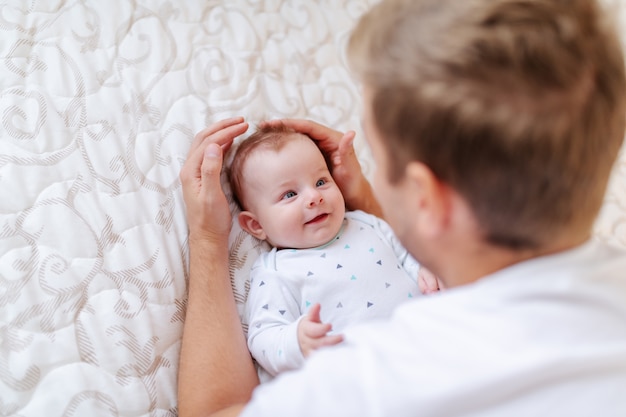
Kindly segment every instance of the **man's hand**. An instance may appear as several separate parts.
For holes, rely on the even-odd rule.
[[[180,416],[237,415],[249,399],[253,390],[258,384],[258,378],[246,344],[231,286],[228,264],[228,239],[231,223],[230,209],[220,184],[220,175],[224,153],[231,145],[235,137],[245,132],[248,127],[242,117],[220,121],[197,134],[191,145],[187,159],[180,173],[189,227],[189,275],[188,298],[178,371],[178,410]]]
[[[197,239],[208,239],[212,241],[223,241],[227,240],[231,225],[231,213],[225,196],[220,183],[220,176],[223,160],[223,155],[230,147],[236,137],[244,133],[248,128],[248,124],[240,117],[220,121],[203,130],[196,135],[191,145],[186,162],[181,170],[180,177],[182,183],[184,200],[187,210],[187,219],[190,231],[190,240]]]
[[[321,347],[334,345],[343,341],[343,335],[326,335],[332,328],[331,323],[322,323],[320,317],[320,311],[321,307],[318,302],[311,307],[306,316],[302,318],[298,324],[297,335],[300,348],[305,358],[309,356],[311,352]]]

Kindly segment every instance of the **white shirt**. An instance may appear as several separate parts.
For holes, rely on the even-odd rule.
[[[338,347],[323,349],[312,355],[300,371],[284,373],[271,383],[260,386],[242,415],[259,417],[268,416],[395,416],[486,416],[490,417],[581,416],[626,417],[626,252],[595,242],[589,242],[573,250],[520,263],[483,278],[473,284],[455,288],[401,305],[390,320],[358,326],[347,332],[347,341]]]
[[[419,266],[397,239],[388,225],[383,220],[360,211],[346,213],[342,229],[332,241],[322,246],[308,249],[291,249],[273,250],[260,256],[251,270],[250,290],[247,301],[246,310],[248,317],[248,344],[253,357],[271,375],[302,366],[304,360],[297,338],[297,326],[301,318],[314,303],[321,303],[321,322],[332,324],[334,333],[342,333],[348,326],[378,318],[388,318],[398,305],[420,295],[417,279]],[[263,380],[268,379],[261,371],[260,375]]]

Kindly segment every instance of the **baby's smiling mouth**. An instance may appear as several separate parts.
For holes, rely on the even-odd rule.
[[[323,221],[324,220],[330,215],[326,213],[324,213],[317,216],[311,220],[305,223],[306,224],[312,224]]]

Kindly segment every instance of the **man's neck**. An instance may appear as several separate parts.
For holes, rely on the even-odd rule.
[[[572,249],[584,243],[591,237],[587,233],[580,236],[555,240],[539,248],[518,250],[494,245],[483,241],[477,242],[473,245],[466,245],[457,255],[454,262],[450,262],[436,267],[436,273],[448,288],[472,283],[486,276],[521,262],[540,257],[554,254]]]

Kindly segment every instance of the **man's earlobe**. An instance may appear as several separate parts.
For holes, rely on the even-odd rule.
[[[447,190],[446,185],[438,178],[435,175],[429,167],[420,162],[411,162],[407,164],[405,174],[411,188],[410,192],[413,205],[417,215],[416,224],[421,230],[425,234],[432,237],[440,233],[445,226],[449,208]]]
[[[254,215],[254,214],[248,211],[241,211],[238,216],[238,221],[241,228],[256,238],[262,240],[266,240],[267,237],[262,227]]]

